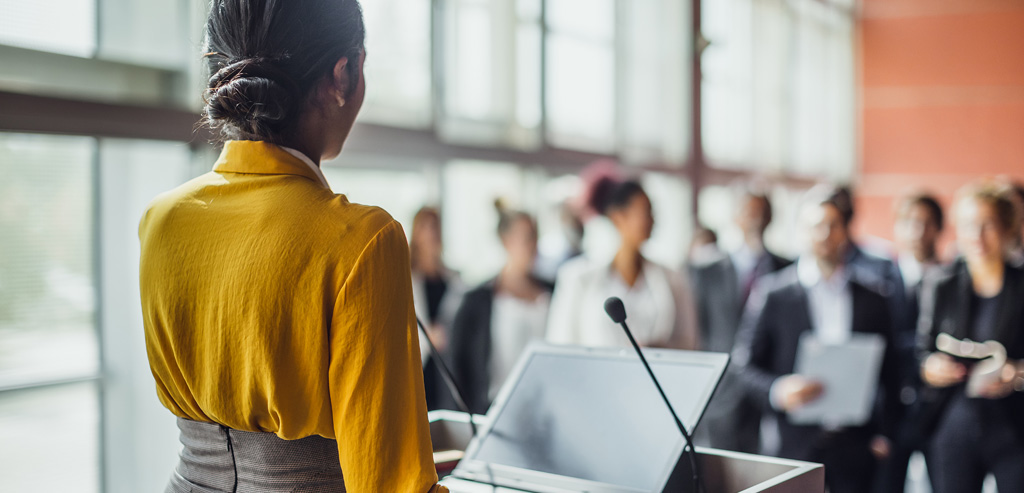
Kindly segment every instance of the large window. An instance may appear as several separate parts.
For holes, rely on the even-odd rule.
[[[95,383],[100,368],[97,322],[93,192],[95,141],[91,138],[0,134],[0,256],[0,442],[0,472],[11,491],[72,491],[94,492],[99,490],[98,393]],[[53,474],[53,464],[61,464],[60,474]]]
[[[96,50],[97,32],[96,0],[35,0],[31,1],[11,0],[0,0],[0,44],[8,45],[84,57],[92,56]]]
[[[617,137],[615,132],[616,106],[616,77],[617,69],[615,43],[615,2],[611,0],[547,0],[547,62],[546,66],[547,110],[549,137],[556,145],[613,153],[617,147]]]
[[[716,166],[848,179],[854,171],[854,134],[853,17],[844,2],[811,0],[718,0],[702,2],[702,31],[710,42],[702,57],[702,103],[703,141],[708,161]]]
[[[626,162],[643,163],[659,162],[675,166],[682,164],[689,150],[690,100],[690,7],[688,2],[673,0],[631,0],[620,3],[619,70],[619,115],[617,119],[622,140],[620,152]]]
[[[366,98],[362,117],[368,121],[409,127],[430,127],[432,120],[433,108],[432,101],[431,0],[373,0],[361,2],[366,28],[366,42],[367,59],[365,71],[367,81]]]

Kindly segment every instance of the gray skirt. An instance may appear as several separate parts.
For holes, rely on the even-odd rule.
[[[219,425],[178,418],[182,448],[179,462],[164,493],[238,493],[289,492],[300,493],[345,492],[336,441],[318,436],[312,436],[297,440],[284,440],[272,433],[238,431]]]

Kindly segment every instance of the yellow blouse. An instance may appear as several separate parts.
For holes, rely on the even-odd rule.
[[[239,430],[272,432],[287,440],[315,435],[336,439],[348,492],[443,492],[433,465],[412,296],[408,248],[402,227],[382,209],[354,204],[323,186],[308,165],[279,147],[265,142],[229,141],[212,171],[156,198],[140,223],[141,256],[140,279],[147,350],[160,401],[175,415],[194,420],[218,423]]]

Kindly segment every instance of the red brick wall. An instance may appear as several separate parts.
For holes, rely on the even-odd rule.
[[[890,239],[892,235],[892,202],[909,189],[920,188],[936,192],[947,206],[955,189],[965,182],[983,175],[1009,175],[1024,181],[1024,0],[862,0],[858,31],[861,168],[857,184],[858,233]]]

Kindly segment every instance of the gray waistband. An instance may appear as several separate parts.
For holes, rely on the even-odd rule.
[[[317,436],[312,436],[297,440],[284,440],[271,433],[239,431],[215,424],[178,418],[182,446],[179,463],[166,489],[166,493],[222,493],[227,492],[246,493],[281,492],[309,493],[318,492],[345,492],[336,441]]]

